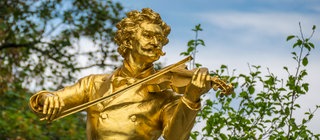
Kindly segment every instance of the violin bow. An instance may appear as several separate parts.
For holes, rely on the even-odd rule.
[[[72,108],[70,108],[61,112],[60,115],[52,120],[50,121],[54,121],[67,116],[81,111],[104,101],[116,95],[122,94],[127,91],[133,88],[142,84],[144,84],[159,77],[160,76],[181,65],[192,60],[193,58],[190,56],[174,64],[170,65],[151,75],[147,77],[137,81],[134,83],[113,93],[113,94],[99,98],[96,99]],[[43,120],[45,118],[42,118],[39,120]]]

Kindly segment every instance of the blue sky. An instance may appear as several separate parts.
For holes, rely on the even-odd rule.
[[[301,22],[303,29],[306,33],[310,33],[312,26],[320,23],[320,18],[316,17],[320,15],[320,3],[315,0],[281,0],[235,0],[231,1],[209,0],[183,0],[170,1],[166,0],[158,1],[140,0],[138,1],[126,0],[119,1],[124,5],[126,11],[135,10],[140,10],[145,7],[148,7],[159,13],[166,22],[171,26],[172,30],[169,37],[170,43],[164,48],[168,55],[162,61],[166,63],[166,61],[178,60],[183,58],[178,54],[186,49],[186,44],[189,40],[194,38],[194,34],[191,30],[195,25],[200,23],[204,31],[199,35],[206,43],[206,47],[200,48],[197,59],[198,62],[210,66],[218,66],[221,64],[228,64],[237,68],[240,65],[249,63],[256,64],[262,64],[259,58],[264,60],[269,59],[271,64],[284,56],[289,57],[291,44],[285,41],[288,35],[299,33],[299,27],[298,23]],[[207,58],[211,58],[209,61]]]
[[[190,39],[194,39],[195,34],[191,30],[195,25],[200,24],[204,30],[198,36],[205,41],[206,46],[198,49],[196,61],[211,70],[218,69],[221,64],[225,64],[231,69],[236,69],[236,73],[249,73],[248,63],[251,65],[261,65],[262,69],[266,76],[267,68],[276,75],[280,77],[286,77],[287,73],[282,68],[287,65],[293,73],[296,67],[294,62],[291,57],[292,45],[294,42],[286,42],[287,35],[299,35],[299,22],[301,22],[302,28],[306,36],[310,35],[312,26],[316,24],[317,29],[312,41],[317,48],[311,53],[307,69],[309,74],[306,81],[310,83],[309,95],[301,97],[298,101],[302,106],[294,115],[299,119],[308,108],[313,108],[317,104],[319,104],[320,96],[319,76],[320,66],[319,60],[320,56],[320,0],[174,0],[161,0],[156,1],[146,0],[115,0],[121,2],[126,11],[137,10],[148,7],[159,13],[164,21],[171,26],[170,43],[163,48],[167,55],[160,59],[159,61],[167,65],[174,63],[183,58],[179,54],[187,48],[186,44]],[[314,132],[320,133],[320,112],[318,111],[314,120],[309,125]]]

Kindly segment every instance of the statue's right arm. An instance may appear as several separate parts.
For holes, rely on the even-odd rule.
[[[68,86],[60,90],[52,92],[46,91],[41,91],[33,95],[30,99],[29,105],[34,112],[42,118],[44,118],[47,120],[51,120],[58,116],[60,112],[69,108],[82,104],[88,100],[88,92],[92,86],[93,82],[92,80],[92,76],[88,76],[79,80],[78,82],[71,86]]]
[[[30,98],[30,102],[29,104],[33,111],[37,113],[43,120],[43,118],[46,120],[50,120],[54,119],[61,111],[63,107],[64,108],[65,105],[63,99],[59,97],[59,96],[49,92],[45,91],[41,91],[37,93]]]

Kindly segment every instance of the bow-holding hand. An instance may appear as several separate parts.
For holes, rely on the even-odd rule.
[[[40,100],[40,104],[44,105],[43,106],[43,112],[42,112],[45,117],[43,119],[50,121],[54,119],[55,117],[59,115],[62,109],[65,105],[63,101],[59,96],[52,94],[51,94],[42,95],[42,96]]]

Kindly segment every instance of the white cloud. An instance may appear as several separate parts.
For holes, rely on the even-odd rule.
[[[298,23],[301,22],[303,26],[311,28],[312,25],[320,22],[320,19],[314,17],[317,16],[310,14],[293,13],[281,12],[247,12],[229,11],[224,12],[220,12],[202,13],[197,16],[200,17],[204,20],[214,25],[224,29],[233,30],[242,28],[252,32],[268,34],[269,35],[288,35],[288,33],[293,33],[297,31]]]
[[[301,21],[303,30],[307,37],[311,31],[312,25],[320,23],[320,18],[315,18],[316,16],[311,14],[307,15],[296,13],[274,12],[252,12],[220,11],[218,12],[214,12],[197,14],[197,17],[200,17],[204,23],[209,25],[204,30],[205,35],[203,39],[208,46],[199,51],[199,57],[206,61],[206,58],[214,57],[230,64],[239,67],[241,65],[247,68],[246,63],[257,64],[261,64],[267,67],[283,66],[287,64],[291,66],[290,52],[292,51],[290,45],[294,42],[285,42],[286,36],[293,34],[300,35],[298,22]],[[319,38],[319,34],[316,34],[314,38]],[[211,59],[208,63],[213,63]],[[201,32],[200,35],[204,33]]]
[[[311,8],[309,9],[316,11],[316,12],[320,12],[320,5],[314,5],[309,7]]]

